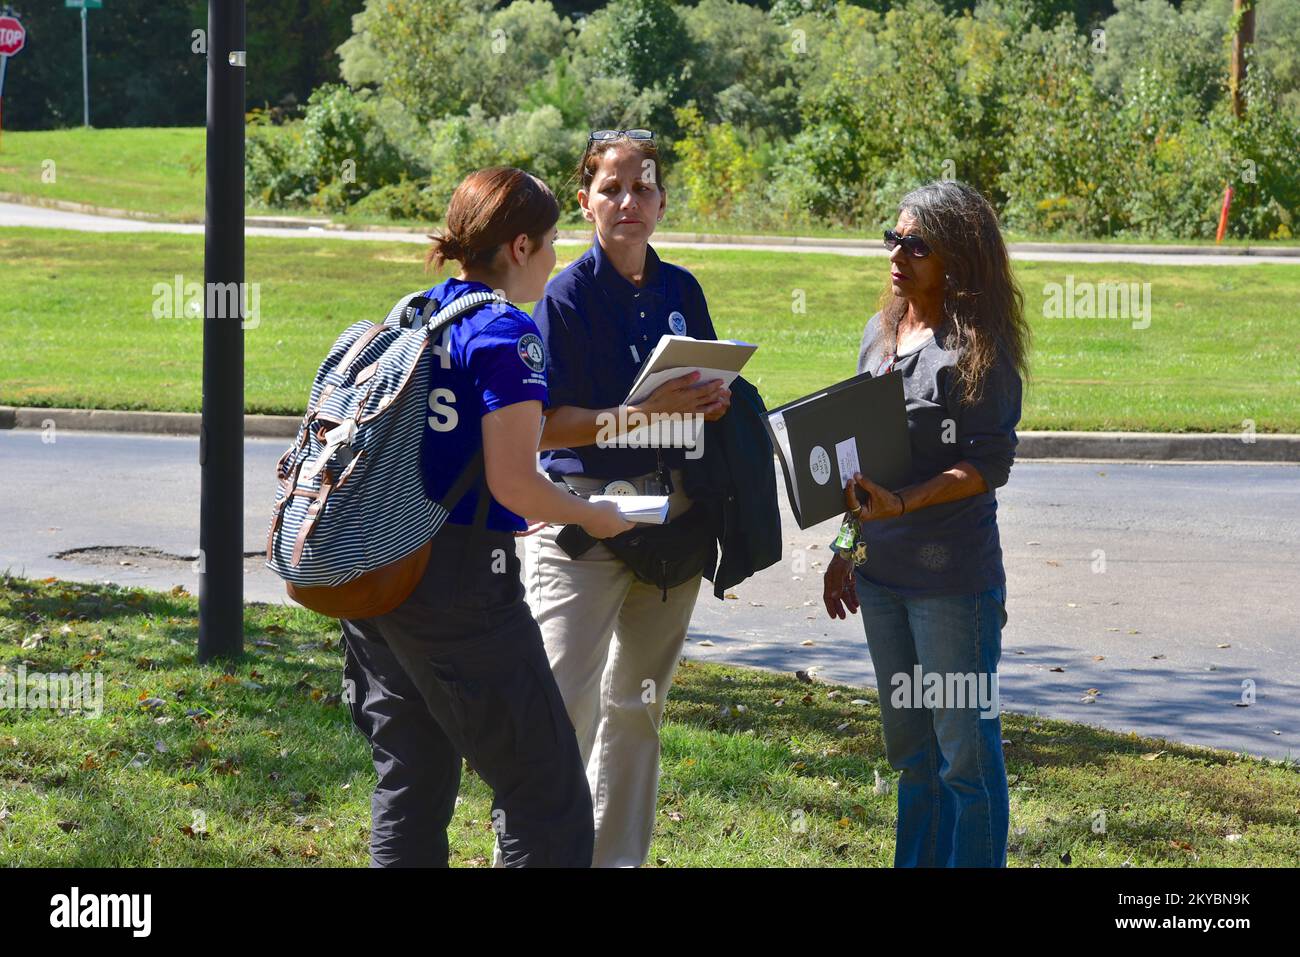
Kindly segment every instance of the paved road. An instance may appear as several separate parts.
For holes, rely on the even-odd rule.
[[[123,218],[106,217],[26,205],[0,202],[0,226],[28,226],[71,229],[96,232],[160,232],[203,234],[202,224],[170,224]],[[1119,252],[1018,251],[1012,246],[1012,258],[1030,261],[1111,262],[1176,265],[1215,265],[1244,266],[1256,263],[1274,263],[1300,266],[1300,261],[1293,257],[1258,255],[1245,256],[1210,253],[1174,254]],[[343,240],[389,241],[425,244],[427,240],[423,234],[394,231],[348,231],[311,227],[298,229],[249,225],[245,231],[248,236],[325,238]],[[656,240],[655,248],[681,248],[711,250],[760,250],[770,252],[819,253],[858,257],[883,257],[888,255],[883,248],[850,248],[809,244],[756,246],[742,243],[702,243]],[[578,240],[560,240],[561,244],[586,245]]]
[[[1004,636],[1002,707],[1275,757],[1300,756],[1300,466],[1097,464],[1024,461],[1001,494],[1001,524],[1009,583],[1009,623]],[[39,430],[0,431],[0,469],[7,493],[0,500],[0,567],[29,576],[122,582],[164,588],[180,583],[197,592],[197,579],[188,562],[113,553],[100,561],[52,559],[54,553],[93,546],[142,546],[185,557],[196,552],[199,479],[196,439],[60,431],[45,441]],[[717,601],[706,587],[693,618],[687,655],[788,672],[813,668],[824,680],[875,686],[858,620],[830,621],[820,606],[820,578],[833,528],[798,531],[785,508],[786,560],[735,589],[736,599]],[[260,549],[273,490],[273,465],[286,442],[250,439],[246,445],[246,548]],[[255,558],[249,560],[245,596],[250,600],[281,601],[281,585]],[[1244,680],[1255,682],[1255,704],[1237,708]],[[1092,688],[1102,691],[1093,703],[1080,700]]]

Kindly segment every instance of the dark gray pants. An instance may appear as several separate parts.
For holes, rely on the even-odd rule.
[[[468,527],[447,525],[435,536],[428,571],[411,596],[394,611],[370,618],[341,621],[346,646],[345,689],[355,724],[368,738],[379,782],[372,798],[371,866],[448,866],[447,828],[453,814],[463,756],[494,792],[492,821],[506,866],[590,866],[593,847],[592,803],[575,735],[548,663],[539,629],[524,601],[513,536],[486,531],[474,536]]]

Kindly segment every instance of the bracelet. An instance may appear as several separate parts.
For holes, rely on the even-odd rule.
[[[900,516],[906,513],[906,504],[904,498],[898,493],[896,492],[894,493],[900,504],[901,511],[900,512]]]

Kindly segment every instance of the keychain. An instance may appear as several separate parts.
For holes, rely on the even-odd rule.
[[[867,557],[866,543],[858,539],[860,524],[854,516],[846,512],[838,534],[832,546],[835,552],[851,562],[855,567],[865,564]]]

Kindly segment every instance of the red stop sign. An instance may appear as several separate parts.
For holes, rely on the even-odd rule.
[[[17,18],[10,16],[0,16],[0,56],[12,56],[21,50],[25,43],[25,29]]]

